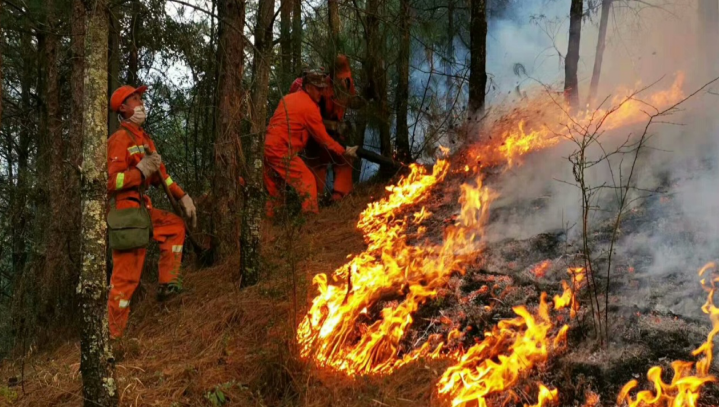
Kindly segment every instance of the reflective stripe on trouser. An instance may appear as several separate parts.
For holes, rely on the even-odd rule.
[[[315,177],[318,193],[322,193],[326,187],[327,171],[330,164],[334,175],[332,193],[333,191],[333,199],[340,199],[350,193],[353,188],[353,177],[352,159],[348,159],[344,157],[338,157],[330,152],[325,148],[321,146],[313,140],[309,140],[305,150],[307,166],[312,172]]]
[[[276,208],[280,207],[283,202],[284,185],[290,185],[298,194],[302,202],[302,211],[306,213],[318,213],[317,190],[314,176],[300,157],[295,155],[291,158],[279,157],[269,154],[266,151],[263,178],[269,197],[266,208],[267,216],[272,217]]]
[[[121,337],[127,324],[130,310],[129,305],[133,294],[139,283],[145,259],[146,249],[137,249],[125,251],[113,251],[113,268],[110,292],[108,299],[109,325],[111,336],[115,338]],[[185,237],[184,225],[181,218],[171,213],[152,208],[149,209],[153,225],[153,239],[159,243],[160,252],[159,269],[159,281],[162,285],[178,279],[182,256],[182,249]],[[118,209],[137,207],[138,203],[127,200],[122,200],[117,203]]]

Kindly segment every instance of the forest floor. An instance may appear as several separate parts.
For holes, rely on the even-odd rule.
[[[156,302],[154,282],[144,282],[133,300],[131,320],[126,337],[124,358],[115,365],[121,406],[412,406],[446,406],[449,402],[438,397],[435,385],[450,362],[445,360],[417,360],[390,374],[355,378],[316,367],[298,357],[294,331],[315,294],[311,281],[317,273],[330,273],[345,263],[349,255],[360,253],[366,246],[356,224],[359,213],[371,202],[385,193],[381,185],[364,185],[340,205],[325,209],[298,228],[267,224],[263,238],[266,266],[260,285],[238,291],[234,280],[238,266],[237,259],[221,266],[202,270],[188,269],[182,283],[187,292],[165,303]],[[546,384],[559,389],[563,407],[583,405],[589,391],[599,393],[601,405],[612,406],[621,385],[634,378],[644,384],[647,369],[654,364],[667,368],[673,359],[693,360],[690,353],[707,338],[709,320],[682,318],[654,305],[639,307],[634,302],[664,294],[653,291],[636,298],[623,287],[613,299],[612,344],[604,349],[586,334],[591,317],[572,324],[567,351],[532,372]],[[490,322],[511,317],[513,305],[536,305],[541,290],[553,295],[561,292],[560,280],[566,276],[567,241],[562,232],[542,234],[527,240],[508,240],[490,244],[482,254],[482,262],[468,268],[467,275],[454,278],[447,289],[417,312],[417,321],[432,321],[446,314],[465,326],[491,330]],[[77,339],[61,342],[52,350],[33,353],[24,360],[0,360],[0,406],[79,406],[83,404],[79,369],[80,347]],[[439,220],[427,227],[436,229],[440,237],[443,221],[456,213],[456,190],[449,181],[449,193],[436,192],[427,204]],[[617,282],[635,292],[651,288],[652,275],[643,275],[639,265],[636,272]],[[717,386],[704,392],[700,406],[719,406]],[[472,296],[469,305],[465,299],[485,284],[501,289],[488,297]],[[545,260],[551,264],[541,279],[529,272]],[[426,322],[413,324],[410,336],[430,330]],[[493,315],[479,315],[484,301],[493,301]],[[645,224],[638,212],[628,223]],[[673,284],[668,280],[663,289],[671,291]],[[702,293],[697,283],[697,302]],[[530,398],[515,401],[520,406]],[[439,333],[445,328],[431,327]]]

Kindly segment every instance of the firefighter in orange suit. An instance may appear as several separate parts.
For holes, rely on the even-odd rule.
[[[356,156],[357,147],[344,148],[327,133],[321,116],[319,102],[328,84],[322,72],[318,70],[309,70],[304,73],[301,89],[283,97],[269,122],[265,138],[264,173],[264,181],[269,197],[267,204],[267,214],[272,217],[281,200],[285,185],[293,187],[302,200],[302,210],[306,213],[318,213],[317,186],[315,176],[298,154],[306,147],[310,139],[337,160]]]
[[[344,117],[347,108],[358,108],[360,103],[351,74],[349,62],[346,56],[340,54],[336,59],[333,69],[325,79],[327,85],[323,90],[319,104],[321,113],[326,130],[334,139],[342,143],[349,143]],[[321,193],[325,188],[328,168],[331,164],[334,178],[331,196],[333,202],[339,201],[353,190],[353,157],[339,156],[333,155],[330,151],[314,141],[310,139],[304,152],[306,163],[315,176],[318,192]],[[290,94],[302,88],[303,78],[297,78],[290,88]]]
[[[188,218],[196,225],[196,209],[192,200],[168,174],[151,138],[142,128],[146,115],[144,104],[141,96],[147,89],[146,85],[136,88],[126,85],[117,89],[111,96],[110,106],[113,111],[118,113],[120,127],[108,140],[108,192],[110,199],[114,199],[117,209],[146,206],[152,219],[153,237],[159,244],[160,251],[158,299],[165,299],[177,292],[177,284],[172,284],[179,276],[185,232],[185,227],[182,219],[174,214],[153,208],[148,195],[140,195],[140,186],[158,186],[160,182],[167,183],[170,191],[179,202]],[[113,250],[113,268],[110,291],[108,300],[110,333],[112,338],[120,338],[127,324],[130,310],[129,306],[133,293],[138,285],[145,260],[146,248],[121,251]]]

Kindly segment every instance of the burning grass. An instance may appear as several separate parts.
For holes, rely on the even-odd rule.
[[[639,384],[630,382],[621,394],[619,389],[636,374],[687,354],[705,332],[705,327],[666,315],[629,312],[618,307],[610,329],[617,337],[617,348],[600,349],[591,339],[591,318],[580,304],[586,273],[567,252],[566,236],[546,234],[524,241],[508,241],[487,245],[482,238],[494,192],[486,184],[492,173],[520,163],[523,155],[564,141],[556,119],[561,107],[552,100],[541,100],[536,111],[517,110],[495,122],[492,136],[454,160],[442,159],[431,170],[415,165],[409,175],[383,193],[373,186],[352,196],[344,205],[328,209],[304,225],[289,246],[282,225],[270,227],[264,237],[268,273],[260,285],[238,293],[231,278],[235,263],[188,275],[186,282],[190,292],[164,305],[144,297],[134,308],[127,356],[117,367],[121,405],[271,405],[334,406],[557,405],[613,406],[618,393],[631,407],[646,405],[716,405],[716,393],[703,392],[704,401],[696,402],[699,386],[689,389],[694,404],[678,404],[680,381],[692,376],[710,384],[711,340],[717,329],[714,302],[706,303],[716,327],[702,348],[705,362],[677,365],[677,381],[667,383],[658,368],[651,369],[654,392],[633,394]],[[57,353],[37,355],[27,360],[22,391],[18,385],[11,388],[19,396],[14,405],[81,405],[78,345],[66,344]],[[606,124],[609,128],[635,123],[646,117],[628,91]],[[650,97],[660,107],[681,97],[681,77],[673,86]],[[20,362],[14,361],[1,366],[2,378],[20,377]],[[587,127],[599,116],[576,115],[574,125]],[[294,269],[299,277],[296,281],[288,276]],[[653,396],[659,404],[645,403]],[[638,267],[631,278],[643,274]]]

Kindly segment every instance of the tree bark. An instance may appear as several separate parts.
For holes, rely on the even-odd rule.
[[[293,17],[292,43],[293,63],[293,70],[295,75],[299,75],[303,66],[302,57],[302,43],[303,39],[302,16],[302,0],[294,0]]]
[[[565,62],[565,98],[568,104],[573,108],[577,108],[579,103],[578,86],[578,68],[581,32],[581,24],[583,12],[583,0],[571,0],[569,36],[568,50]]]
[[[469,116],[477,118],[481,117],[484,107],[487,81],[486,66],[486,48],[487,26],[487,9],[486,0],[470,0],[470,42],[471,52],[470,67],[469,90]]]
[[[330,38],[330,45],[331,55],[335,55],[341,51],[340,42],[340,28],[339,5],[338,0],[328,0],[328,18]],[[330,57],[329,61],[334,61]]]
[[[0,47],[0,124],[1,122],[3,109],[2,98],[2,93],[3,88],[2,83],[3,78],[2,73],[2,48]],[[0,38],[2,38],[3,34],[2,26],[0,24]],[[0,14],[2,11],[2,4],[0,4]],[[0,46],[2,43],[0,40]],[[8,152],[9,154],[9,149]]]
[[[360,147],[364,147],[365,132],[366,132],[368,118],[370,114],[370,103],[363,103],[361,107],[354,114],[356,127],[351,134],[351,145],[355,145]],[[358,183],[361,178],[363,160],[359,159],[356,161],[357,165],[353,167],[353,179],[354,183]],[[363,68],[359,71],[360,83],[368,84],[368,73],[367,64],[364,60],[362,64]],[[363,89],[363,94],[366,96],[367,85],[365,85]]]
[[[453,116],[452,112],[454,103],[453,78],[452,79],[454,60],[454,42],[453,42],[455,34],[454,19],[454,0],[449,0],[448,5],[448,32],[446,56],[444,64],[445,83],[446,89],[445,109],[449,117],[449,127],[453,128]]]
[[[281,93],[287,92],[293,80],[292,53],[292,38],[291,34],[292,18],[292,12],[293,0],[281,0],[280,21],[280,38],[281,60],[281,84],[280,82]]]
[[[132,15],[130,23],[130,41],[128,65],[128,83],[136,88],[139,84],[139,50],[138,39],[142,25],[140,0],[132,0],[132,10],[131,8]]]
[[[38,281],[43,281],[39,307],[42,317],[54,324],[66,324],[73,315],[73,293],[76,281],[68,247],[70,236],[70,217],[64,216],[69,207],[67,197],[64,166],[65,146],[63,141],[59,86],[58,63],[58,53],[59,39],[57,35],[55,0],[46,0],[45,5],[47,13],[46,22],[47,31],[44,43],[46,84],[44,97],[46,105],[47,127],[45,144],[47,148],[46,161],[47,172],[40,176],[45,179],[48,196],[49,217],[47,216],[47,224],[42,225],[41,235],[45,245],[45,261]]]
[[[72,4],[71,39],[71,49],[72,59],[70,85],[71,89],[71,111],[70,128],[65,149],[65,156],[67,160],[66,168],[63,172],[66,181],[64,187],[67,206],[64,213],[68,223],[68,250],[70,259],[73,264],[74,277],[71,283],[76,286],[80,271],[81,247],[81,225],[82,215],[81,192],[81,178],[78,169],[82,167],[83,123],[83,118],[85,35],[85,7],[82,0],[73,0]]]
[[[12,257],[13,269],[18,274],[23,273],[27,262],[27,255],[26,240],[28,216],[27,211],[28,179],[30,174],[28,166],[31,136],[33,129],[31,109],[31,89],[33,85],[33,66],[31,54],[32,48],[32,41],[30,32],[21,33],[22,62],[21,87],[20,92],[22,110],[24,115],[21,119],[22,126],[18,134],[17,153],[17,177],[16,186],[14,190],[12,216],[12,235],[13,253]]]
[[[117,406],[117,388],[111,363],[112,355],[108,341],[109,333],[107,318],[107,289],[105,264],[106,248],[105,232],[107,165],[107,124],[108,38],[109,26],[106,0],[86,0],[86,66],[84,82],[83,124],[84,130],[82,172],[82,268],[78,290],[81,300],[82,319],[81,342],[81,370],[83,381],[84,406]]]
[[[400,14],[399,23],[400,35],[399,54],[397,64],[397,73],[398,79],[395,99],[396,105],[396,138],[397,158],[402,162],[408,162],[412,159],[409,141],[408,118],[409,78],[410,42],[410,17],[411,11],[410,4],[410,0],[400,0]]]
[[[588,103],[592,104],[596,97],[599,81],[600,79],[604,52],[606,44],[606,37],[609,13],[612,5],[613,0],[603,0],[602,3],[601,15],[599,29],[593,72],[590,87],[590,93]],[[714,2],[718,4],[717,1]]]
[[[110,10],[110,26],[109,47],[108,58],[109,64],[108,85],[108,95],[110,95],[120,86],[120,80],[121,40],[121,34],[122,28],[119,16],[120,6]],[[118,129],[119,125],[117,114],[108,108],[108,134],[112,134]]]
[[[243,116],[242,106],[243,96],[242,81],[244,64],[242,31],[244,26],[245,4],[244,0],[220,0],[219,4],[220,28],[218,53],[220,61],[219,70],[219,126],[214,146],[214,209],[212,217],[214,232],[212,248],[216,260],[223,260],[239,252],[240,234],[240,199],[238,187],[241,152],[241,124]]]
[[[367,69],[367,86],[366,93],[367,99],[374,99],[374,114],[378,128],[381,155],[392,158],[390,113],[388,104],[387,89],[387,74],[382,57],[385,46],[380,30],[379,8],[381,0],[368,0],[366,4],[365,19],[367,43],[365,61]],[[394,168],[387,166],[380,166],[380,173],[384,176],[391,176],[394,172]]]
[[[259,0],[257,21],[255,31],[255,48],[253,62],[253,86],[251,92],[251,136],[247,144],[248,149],[245,170],[244,202],[242,219],[240,253],[240,268],[242,279],[242,286],[248,286],[256,284],[259,278],[261,262],[261,249],[260,228],[264,206],[263,165],[263,152],[267,113],[267,99],[269,91],[269,83],[270,63],[272,48],[272,22],[274,10],[274,0]]]

